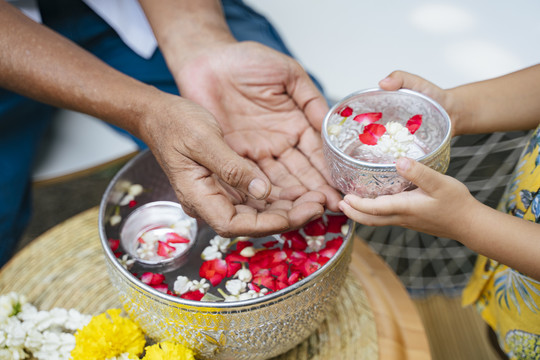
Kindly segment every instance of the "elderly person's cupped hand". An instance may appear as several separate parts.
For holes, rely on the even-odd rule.
[[[161,110],[151,114],[143,121],[145,125],[137,131],[139,135],[149,146],[167,175],[176,193],[186,212],[192,216],[202,218],[222,236],[244,235],[259,236],[280,232],[299,227],[311,219],[322,215],[326,198],[322,192],[308,191],[303,185],[293,184],[283,187],[273,186],[265,174],[251,161],[239,155],[224,142],[221,129],[211,114],[199,105],[172,95],[168,95],[166,101],[158,106]]]

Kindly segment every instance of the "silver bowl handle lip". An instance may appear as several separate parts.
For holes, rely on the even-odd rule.
[[[314,277],[323,276],[336,266],[343,257],[347,255],[345,250],[352,245],[355,223],[348,219],[349,229],[346,235],[342,235],[344,241],[340,248],[328,262],[315,272],[302,280],[286,288],[258,298],[246,300],[230,302],[209,302],[188,300],[166,294],[159,291],[143,283],[135,277],[117,261],[115,256],[108,244],[108,239],[105,230],[105,212],[107,208],[108,196],[117,182],[129,168],[141,158],[148,155],[149,150],[144,150],[126,163],[114,177],[109,184],[101,200],[99,209],[98,222],[99,234],[101,243],[106,259],[114,268],[118,272],[122,274],[124,279],[128,281],[142,292],[161,300],[166,300],[180,308],[190,307],[209,312],[218,312],[236,310],[240,310],[245,307],[249,307],[251,311],[254,305],[258,305],[262,307],[268,306],[270,303],[281,302],[298,291],[303,291],[309,288],[309,283]]]
[[[437,148],[415,160],[422,162],[430,158],[433,154],[438,154],[441,149],[449,140],[451,136],[451,128],[452,126],[450,116],[442,106],[431,98],[419,92],[408,89],[399,89],[395,91],[387,91],[380,88],[370,88],[356,91],[348,95],[332,106],[326,115],[323,121],[321,132],[322,139],[327,145],[331,151],[345,158],[348,162],[353,163],[358,166],[376,168],[380,170],[392,171],[396,171],[396,167],[395,164],[380,164],[372,163],[356,159],[344,153],[333,144],[330,140],[327,131],[328,124],[331,116],[338,107],[348,100],[358,95],[365,93],[383,92],[388,93],[407,94],[422,98],[434,106],[443,116],[447,120],[448,126],[445,136]]]

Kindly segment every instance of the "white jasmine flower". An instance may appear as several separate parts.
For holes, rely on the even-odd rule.
[[[332,124],[327,127],[327,133],[332,136],[338,136],[341,130],[341,126],[337,124]]]
[[[234,276],[234,278],[238,278],[241,281],[245,283],[249,283],[252,279],[252,274],[250,270],[245,268],[241,268],[243,269],[238,270]]]
[[[401,130],[405,128],[400,123],[391,121],[393,122],[388,122],[385,127],[386,127],[386,132],[391,135],[394,135],[401,131]]]
[[[257,293],[253,290],[249,290],[249,291],[238,295],[238,300],[247,300],[251,299],[256,298],[258,297]]]
[[[13,360],[26,359],[31,355],[38,360],[69,360],[71,352],[75,345],[74,331],[83,327],[90,321],[91,316],[81,314],[73,309],[68,310],[61,308],[55,308],[49,311],[38,311],[32,304],[26,303],[26,299],[15,294],[11,294],[6,297],[1,297],[0,302],[5,305],[9,302],[16,304],[17,314],[7,317],[0,325],[0,360],[7,359]]]
[[[146,231],[148,232],[144,232],[140,237],[144,242],[141,244],[146,244],[154,246],[160,239],[161,234],[159,232],[153,231]]]
[[[131,200],[132,201],[135,200],[135,197],[129,194],[124,195],[118,204],[121,206],[125,206],[129,204]]]
[[[70,309],[68,312],[69,316],[69,320],[65,323],[65,327],[69,330],[73,331],[82,329],[82,328],[90,323],[92,316],[90,315],[84,314],[74,309]]]
[[[118,259],[119,263],[127,270],[129,270],[135,262],[136,261],[128,256],[130,255],[125,254],[120,258]]]
[[[33,352],[34,357],[41,360],[60,360],[69,359],[71,351],[75,348],[75,339],[74,335],[68,333],[48,331],[43,333],[43,340],[42,345],[40,348]]]
[[[308,248],[312,251],[318,251],[322,249],[324,244],[325,239],[324,235],[319,235],[321,236],[306,236],[306,240],[308,245]]]
[[[2,334],[3,344],[2,342],[3,347],[14,348],[20,348],[24,347],[26,336],[26,331],[21,322],[15,317],[9,317],[0,329],[0,331]]]
[[[224,301],[227,302],[237,301],[239,300],[239,296],[237,295],[224,295]]]
[[[186,276],[178,276],[173,285],[173,289],[175,293],[181,295],[188,292],[193,284]]]
[[[256,290],[250,290],[246,292],[241,294],[238,296],[238,300],[245,300],[257,298],[263,296],[267,293],[268,289],[264,288],[259,292],[254,291]]]
[[[345,235],[349,232],[349,229],[350,227],[348,223],[346,223],[341,226],[341,232],[344,236]]]
[[[0,348],[0,360],[15,360],[26,359],[29,357],[26,353],[23,348]]]
[[[142,243],[137,249],[136,251],[137,255],[140,259],[144,259],[147,260],[152,258],[155,254],[155,245],[152,243]]]
[[[208,260],[221,259],[222,257],[222,253],[220,252],[218,247],[214,245],[210,245],[205,248],[201,254],[201,258],[204,260]]]
[[[236,296],[246,291],[246,283],[240,280],[234,279],[231,280],[228,280],[225,284],[225,286],[227,290],[231,295],[235,295]]]
[[[255,255],[256,251],[254,247],[250,246],[248,246],[241,250],[240,255],[244,257],[252,257]]]
[[[130,186],[128,190],[128,195],[130,195],[133,197],[140,195],[143,191],[144,189],[142,185],[138,184],[134,184]]]
[[[118,214],[116,214],[112,216],[111,217],[109,220],[110,225],[113,226],[114,226],[120,223],[122,219],[122,217]]]
[[[15,315],[19,312],[22,306],[27,303],[26,297],[13,292],[8,293],[8,294],[0,296],[0,319]]]
[[[42,346],[43,342],[43,334],[39,331],[35,329],[28,329],[24,345],[26,349],[27,349],[31,352],[34,352]]]
[[[197,290],[204,294],[206,293],[210,286],[210,284],[206,282],[206,279],[201,279],[200,281],[196,280],[193,280],[191,285],[189,289],[191,291],[195,291]]]
[[[210,245],[217,247],[222,253],[226,253],[228,251],[228,247],[230,243],[230,238],[224,238],[218,235],[217,235],[212,239],[209,241]]]
[[[392,155],[395,158],[406,156],[411,146],[414,142],[414,136],[410,134],[409,130],[402,125],[396,122],[390,122],[386,124],[386,132],[379,140],[376,146],[376,149],[383,153]]]
[[[191,230],[196,224],[196,220],[192,218],[184,218],[169,226],[177,233],[181,236],[187,238],[191,238]]]
[[[258,292],[257,292],[259,297],[265,295],[268,291],[268,289],[267,288],[263,288]]]

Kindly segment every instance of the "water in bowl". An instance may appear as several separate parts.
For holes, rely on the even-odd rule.
[[[347,155],[355,159],[366,162],[377,164],[392,164],[396,162],[397,158],[393,153],[388,153],[383,151],[376,145],[368,145],[362,144],[359,140],[355,140],[346,146],[343,152]],[[427,154],[428,153],[428,149],[426,145],[416,137],[414,137],[414,142],[410,144],[408,149],[404,155],[402,155],[410,158],[417,159]]]

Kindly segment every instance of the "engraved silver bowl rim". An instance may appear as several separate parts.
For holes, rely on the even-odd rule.
[[[107,259],[122,276],[126,280],[134,287],[140,291],[148,293],[157,298],[160,298],[169,302],[167,306],[174,304],[174,306],[197,308],[204,312],[215,311],[226,311],[244,309],[253,307],[257,308],[263,304],[280,302],[297,292],[302,292],[302,288],[308,288],[311,282],[320,277],[324,277],[329,272],[333,270],[337,264],[345,258],[347,249],[352,241],[355,223],[349,221],[350,225],[347,234],[343,235],[343,243],[339,249],[330,260],[314,273],[292,285],[280,290],[258,298],[238,301],[222,302],[198,301],[185,299],[163,293],[145,284],[131,274],[128,270],[124,268],[116,258],[108,243],[108,239],[105,230],[105,222],[107,203],[109,196],[117,182],[130,167],[137,163],[138,160],[145,155],[147,151],[143,151],[127,162],[111,180],[104,193],[101,200],[99,210],[98,225],[101,244]]]
[[[354,158],[346,154],[331,141],[327,130],[330,119],[335,112],[337,108],[341,106],[352,98],[356,97],[363,94],[372,93],[397,94],[406,94],[421,98],[432,105],[441,113],[447,124],[447,130],[444,137],[436,148],[423,156],[415,160],[421,162],[432,157],[437,155],[440,151],[450,139],[451,135],[451,121],[450,117],[444,108],[438,103],[429,97],[419,92],[408,89],[399,89],[395,91],[389,91],[378,88],[367,88],[369,89],[358,90],[348,95],[334,104],[326,115],[323,121],[321,133],[325,143],[331,151],[337,154],[348,162],[360,167],[375,168],[381,171],[396,171],[396,164],[388,164],[374,163],[357,159]]]

